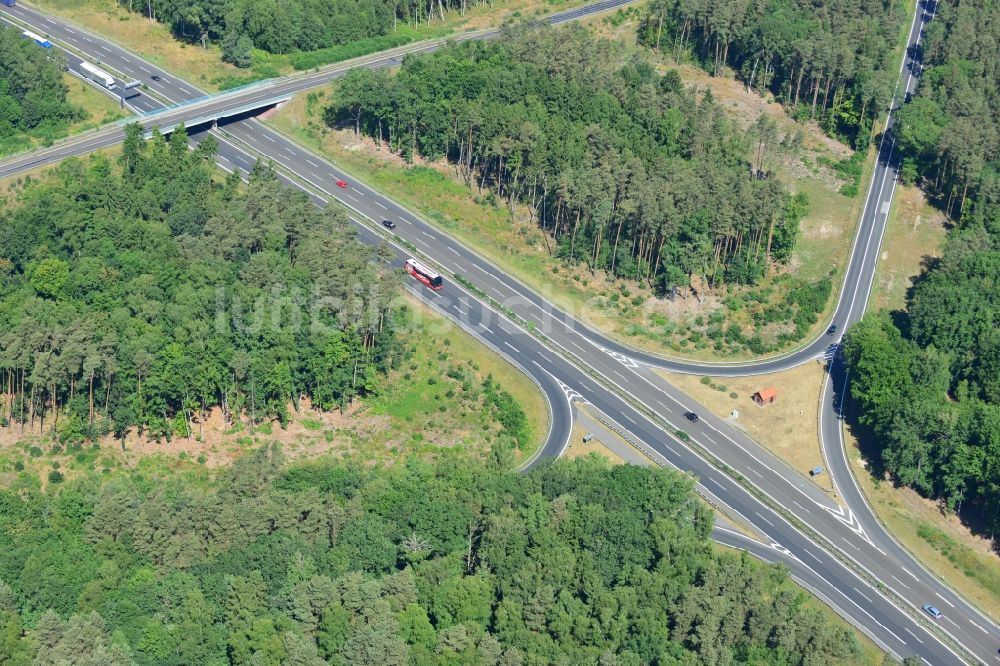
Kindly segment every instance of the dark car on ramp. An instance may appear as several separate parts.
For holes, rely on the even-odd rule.
[[[684,417],[688,420],[693,423],[697,423],[700,419],[698,414],[694,412],[690,411],[684,414]]]
[[[384,227],[391,230],[396,228],[396,224],[390,220],[386,220],[384,219],[381,223],[383,227]]]

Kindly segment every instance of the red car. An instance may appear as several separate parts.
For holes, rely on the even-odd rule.
[[[347,182],[343,180],[339,179],[336,182],[337,186],[341,188],[347,188],[348,186]]]

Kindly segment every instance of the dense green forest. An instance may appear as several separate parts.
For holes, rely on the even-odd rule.
[[[616,275],[658,283],[664,290],[688,283],[690,274],[705,274],[713,281],[752,283],[764,275],[770,263],[789,259],[807,201],[790,195],[778,180],[760,177],[759,165],[773,138],[757,140],[735,128],[709,93],[697,94],[685,90],[676,71],[660,76],[648,62],[637,58],[623,63],[618,44],[593,37],[585,28],[517,30],[497,41],[453,45],[434,53],[406,59],[398,75],[365,69],[352,70],[339,84],[326,114],[328,123],[348,125],[405,154],[448,158],[486,202],[528,205],[541,227],[555,238],[558,255]]]
[[[65,67],[65,59],[57,49],[42,49],[32,41],[23,38],[19,29],[0,27],[0,52],[3,56],[0,60],[0,150],[6,141],[19,134],[43,130],[47,127],[55,129],[84,116],[82,111],[67,103],[67,88],[62,79],[62,74]]]
[[[250,52],[254,47],[276,54],[315,50],[391,33],[400,22],[416,25],[444,19],[446,13],[457,11],[464,14],[468,5],[485,4],[484,0],[304,0],[119,0],[119,5],[154,18],[168,26],[178,38],[204,45],[210,40],[221,40],[224,59],[242,67],[250,66]]]
[[[640,30],[641,42],[679,57],[689,53],[709,71],[719,75],[724,65],[731,67],[750,89],[773,92],[798,119],[817,119],[828,133],[850,140],[859,150],[867,147],[874,131],[873,122],[888,107],[894,85],[897,59],[892,52],[899,39],[900,24],[907,18],[913,3],[890,0],[730,0],[719,2],[709,0],[652,0]]]
[[[938,2],[936,18],[927,25],[922,46],[924,69],[916,96],[899,111],[897,123],[897,145],[903,156],[902,175],[910,181],[919,180],[951,216],[964,222],[997,226],[1000,213],[1000,47],[1000,6],[980,0],[960,3]]]
[[[468,665],[815,664],[847,663],[861,654],[853,633],[830,624],[781,568],[765,566],[745,555],[714,553],[709,540],[713,514],[694,496],[691,479],[669,470],[625,466],[610,469],[597,460],[556,463],[522,475],[454,458],[384,469],[321,462],[288,468],[277,447],[265,447],[238,460],[213,483],[176,477],[156,482],[139,476],[83,479],[42,492],[28,475],[0,494],[0,663],[10,665],[234,664],[316,666],[326,663],[356,666]]]
[[[155,436],[185,435],[201,424],[206,410],[219,406],[233,424],[287,418],[287,406],[307,394],[318,407],[329,409],[377,389],[380,375],[398,361],[390,303],[398,290],[399,276],[387,270],[375,251],[358,243],[342,209],[317,209],[304,194],[283,189],[269,168],[257,165],[246,189],[234,173],[223,183],[212,183],[215,142],[210,136],[191,152],[182,126],[168,141],[158,134],[144,143],[139,126],[129,126],[117,166],[101,155],[62,163],[47,179],[24,190],[17,201],[0,213],[0,419],[7,422],[54,427],[65,440],[114,432],[119,438],[134,426]]]
[[[851,393],[859,400],[862,422],[873,429],[882,465],[900,481],[978,521],[988,534],[996,534],[1000,521],[1000,381],[1000,184],[997,173],[1000,96],[1000,9],[994,3],[981,1],[939,4],[937,18],[928,25],[924,46],[927,67],[914,100],[900,111],[898,132],[904,175],[918,182],[955,220],[941,258],[929,262],[910,293],[907,311],[892,319],[882,315],[869,315],[848,337],[844,349],[851,372]]]

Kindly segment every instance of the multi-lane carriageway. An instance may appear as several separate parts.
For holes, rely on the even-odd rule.
[[[657,461],[694,474],[701,495],[732,517],[741,518],[763,537],[760,543],[720,528],[714,535],[719,542],[748,550],[768,561],[784,561],[797,579],[897,656],[919,655],[930,664],[956,663],[970,657],[988,664],[999,660],[1000,630],[922,568],[883,531],[854,484],[839,445],[840,425],[833,408],[837,391],[829,390],[821,421],[828,458],[845,507],[734,428],[701,410],[702,420],[693,425],[682,417],[697,404],[653,373],[654,368],[718,375],[770,372],[814,359],[836,341],[825,337],[783,357],[747,364],[699,364],[663,359],[624,346],[606,338],[557,309],[539,295],[399,205],[255,119],[239,119],[212,131],[220,142],[219,163],[226,169],[248,171],[260,155],[273,159],[288,184],[305,189],[319,206],[333,199],[351,209],[362,240],[373,244],[382,239],[364,220],[392,219],[398,223],[394,233],[437,262],[445,275],[460,274],[524,322],[531,322],[540,335],[534,335],[452,281],[439,293],[409,285],[419,297],[460,324],[535,379],[549,398],[553,426],[540,457],[559,455],[567,440],[572,420],[571,400],[587,401],[607,416],[610,423]],[[71,69],[79,60],[77,53],[127,77],[142,80],[149,89],[127,101],[140,115],[206,96],[203,92],[116,45],[78,27],[20,5],[0,15],[49,36],[68,49]],[[834,319],[841,331],[864,312],[895,180],[892,137],[886,132]],[[934,7],[918,5],[908,42],[915,46]],[[943,609],[945,615],[930,632],[931,620],[920,616],[920,605],[930,602]],[[392,66],[403,56],[398,52],[366,58],[363,66]],[[900,70],[901,87],[910,91],[917,64],[906,58]],[[568,20],[621,4],[608,2],[576,9],[558,20]],[[309,87],[344,73],[346,66],[329,68],[309,79]],[[299,81],[292,89],[279,82],[266,92],[271,96],[304,89]],[[687,444],[670,433],[680,428],[690,434],[693,444]],[[81,152],[71,143],[51,159]],[[397,243],[397,266],[408,252]],[[720,470],[724,466],[739,473],[740,480]],[[351,184],[346,190],[335,185],[341,178]],[[427,51],[437,46],[416,45],[414,51]],[[179,112],[179,120],[196,117]]]

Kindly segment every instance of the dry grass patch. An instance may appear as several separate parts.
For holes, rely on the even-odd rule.
[[[0,205],[8,205],[22,191],[33,182],[44,178],[46,173],[53,169],[55,165],[47,165],[20,172],[19,174],[0,179],[0,196],[4,200],[0,201]]]
[[[922,191],[914,186],[898,186],[895,194],[879,259],[870,306],[875,309],[905,310],[907,293],[912,285],[912,280],[919,275],[926,260],[939,257],[947,230],[947,219],[941,211],[930,205]]]
[[[751,437],[794,468],[804,474],[810,469],[824,464],[819,444],[817,411],[825,372],[823,366],[817,363],[806,363],[790,370],[756,377],[710,379],[706,385],[703,377],[691,375],[659,372],[667,381],[682,390],[713,413],[745,431]],[[776,403],[760,408],[750,399],[754,392],[768,387],[775,387],[778,393]],[[815,482],[829,490],[828,476],[816,477]],[[735,408],[739,413],[738,418],[733,419],[730,415]]]

